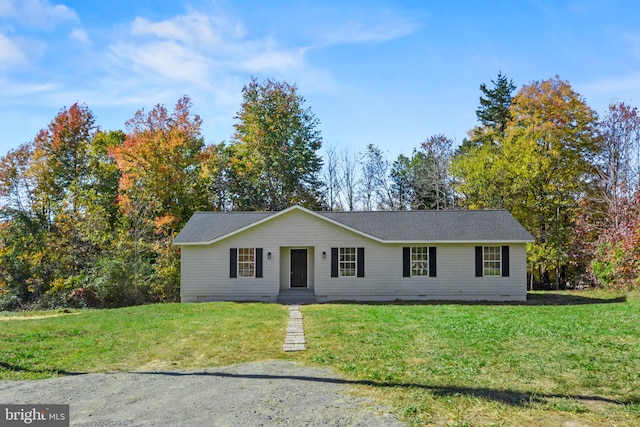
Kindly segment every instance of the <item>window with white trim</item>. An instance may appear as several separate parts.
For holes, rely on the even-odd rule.
[[[342,277],[355,277],[357,272],[357,252],[355,247],[349,248],[344,248],[340,247],[339,250],[339,275]]]
[[[238,259],[237,263],[238,267],[238,277],[255,277],[255,248],[238,248]]]
[[[411,276],[429,276],[429,247],[411,247]]]
[[[483,249],[483,276],[487,277],[490,276],[502,276],[501,255],[501,246],[484,246]]]

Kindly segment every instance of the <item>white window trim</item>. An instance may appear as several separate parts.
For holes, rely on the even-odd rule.
[[[429,246],[411,246],[410,253],[410,277],[429,277]],[[414,274],[414,271],[417,270],[414,266],[417,262],[422,262],[426,264],[426,266],[424,270],[425,274]],[[425,259],[420,261],[414,260],[414,254],[416,249],[422,249],[425,251],[424,254],[426,257]]]
[[[357,269],[358,267],[358,262],[357,247],[338,247],[338,277],[351,278],[356,278],[358,273]],[[341,261],[340,256],[341,258],[341,252],[345,249],[352,249],[354,252],[354,261]],[[344,275],[342,265],[346,263],[354,263],[353,275]]]
[[[255,278],[256,272],[256,248],[237,248],[237,278]],[[253,259],[252,261],[241,261],[241,251],[251,250]],[[241,267],[241,265],[252,265],[253,275],[243,275],[242,272],[244,271]]]
[[[483,246],[482,263],[483,261],[483,277],[502,277],[502,250],[501,246]],[[497,249],[497,260],[485,260],[485,256],[487,253],[487,249]],[[487,267],[487,263],[493,263],[498,262],[497,274],[487,274],[487,270],[494,268]]]

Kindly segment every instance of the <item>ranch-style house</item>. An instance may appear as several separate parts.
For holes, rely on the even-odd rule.
[[[473,301],[526,301],[526,244],[533,241],[532,237],[507,210],[316,212],[296,205],[278,212],[196,212],[173,242],[181,247],[181,300],[185,302],[214,301],[321,302],[332,301],[458,300]]]

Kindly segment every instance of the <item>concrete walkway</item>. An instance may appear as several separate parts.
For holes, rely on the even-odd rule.
[[[290,313],[290,318],[287,329],[287,332],[283,349],[285,352],[300,351],[306,350],[306,344],[304,332],[302,316],[299,305],[292,305],[289,307]]]

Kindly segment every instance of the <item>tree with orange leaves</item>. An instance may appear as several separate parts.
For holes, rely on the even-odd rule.
[[[109,229],[115,222],[112,208],[116,192],[117,172],[107,158],[105,140],[112,142],[95,124],[95,117],[86,105],[75,104],[67,109],[61,110],[45,129],[41,130],[33,141],[22,146],[3,157],[0,164],[0,212],[4,221],[1,245],[4,249],[0,258],[1,281],[13,288],[23,300],[30,301],[49,294],[50,289],[66,290],[81,284],[92,261],[103,249],[104,242],[109,240]]]
[[[204,146],[201,130],[202,121],[198,115],[191,112],[192,106],[191,99],[184,95],[176,104],[172,114],[162,105],[158,104],[146,115],[143,110],[137,111],[133,118],[126,122],[127,133],[123,144],[112,148],[110,152],[121,173],[119,188],[120,193],[118,201],[122,211],[129,216],[138,214],[144,205],[145,217],[155,225],[156,231],[162,235],[169,236],[188,220],[193,211],[206,206],[206,196],[202,190],[200,180],[201,157]]]
[[[118,204],[124,217],[124,226],[127,230],[123,240],[128,238],[129,244],[125,250],[132,253],[131,268],[136,279],[139,270],[146,272],[149,268],[148,259],[155,259],[153,266],[155,276],[151,284],[152,291],[162,300],[175,300],[179,287],[178,251],[171,243],[173,237],[196,210],[207,208],[207,197],[201,174],[204,143],[201,134],[201,118],[192,112],[191,99],[185,96],[178,100],[172,113],[159,103],[147,114],[141,109],[126,124],[127,133],[123,144],[112,147],[110,153],[120,172]]]

